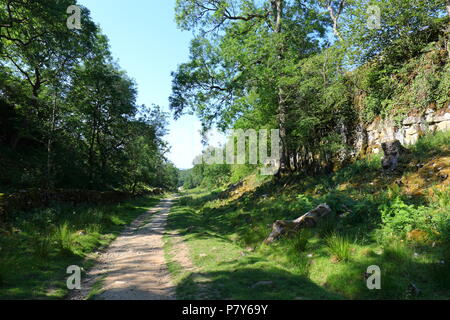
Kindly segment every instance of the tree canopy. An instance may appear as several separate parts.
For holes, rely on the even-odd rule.
[[[81,6],[82,24],[81,29],[69,29],[66,22],[69,16],[66,9],[75,2],[66,0],[44,0],[40,1],[22,0],[0,0],[0,187],[7,190],[28,187],[102,189],[127,188],[134,191],[145,186],[154,187],[174,188],[177,184],[177,169],[164,157],[169,149],[163,138],[167,131],[167,115],[157,106],[148,107],[136,105],[137,88],[135,83],[114,60],[109,50],[108,40],[92,20],[88,9]]]
[[[351,76],[355,70],[364,68],[370,63],[378,61],[378,68],[390,74],[404,62],[417,56],[426,45],[441,38],[448,21],[446,0],[421,1],[417,0],[372,1],[368,0],[277,0],[258,1],[248,0],[178,0],[176,4],[176,17],[179,28],[194,31],[195,37],[191,44],[191,53],[189,61],[179,66],[177,71],[173,73],[173,90],[170,100],[172,109],[177,117],[186,112],[195,112],[201,119],[205,130],[215,125],[224,131],[234,128],[269,129],[279,129],[283,148],[280,173],[301,170],[331,169],[335,158],[344,159],[350,155],[348,151],[352,129],[367,118],[367,113],[354,106],[356,95],[362,95],[356,88],[355,78]],[[374,85],[373,94],[363,93],[370,98],[383,96],[382,90],[374,83],[383,81],[383,74],[374,71],[364,76]],[[371,109],[371,115],[381,114],[381,102],[377,112]],[[448,38],[440,42],[448,48]]]

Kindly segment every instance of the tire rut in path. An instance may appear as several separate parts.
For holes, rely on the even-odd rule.
[[[171,281],[170,275],[166,265],[163,248],[163,237],[168,215],[174,199],[164,199],[155,207],[135,220],[111,245],[97,260],[97,265],[89,271],[82,284],[82,289],[69,298],[75,300],[86,299],[93,286],[97,281],[101,280],[102,291],[94,298],[101,300],[175,300],[175,287]]]

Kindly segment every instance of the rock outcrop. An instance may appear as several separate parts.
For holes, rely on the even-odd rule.
[[[418,141],[419,137],[427,133],[450,130],[450,105],[448,107],[437,111],[430,109],[426,110],[423,114],[407,116],[400,124],[389,118],[385,119],[377,119],[366,128],[358,131],[355,146],[357,153],[361,152],[366,153],[380,153],[382,150],[382,144],[388,142],[398,140],[402,146],[412,145]]]

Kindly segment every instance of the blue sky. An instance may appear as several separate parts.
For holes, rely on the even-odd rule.
[[[147,105],[156,104],[160,105],[164,110],[168,111],[168,98],[171,93],[171,72],[176,70],[179,64],[188,61],[189,53],[189,45],[193,35],[188,32],[183,32],[178,29],[174,20],[174,14],[175,0],[78,0],[78,3],[90,9],[93,20],[100,25],[102,31],[109,38],[112,54],[129,76],[135,79],[139,88],[138,103]],[[176,121],[170,118],[170,134],[165,138],[170,144],[172,148],[169,158],[179,168],[191,168],[194,157],[201,153],[202,147],[199,131],[201,127],[199,121],[193,116],[185,116]]]

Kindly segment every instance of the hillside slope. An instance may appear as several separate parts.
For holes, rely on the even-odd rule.
[[[410,150],[397,171],[390,175],[383,174],[379,155],[360,160],[328,176],[314,177],[299,175],[284,181],[262,181],[254,176],[241,185],[230,190],[212,192],[197,190],[188,192],[173,209],[167,227],[182,234],[190,249],[191,258],[197,267],[196,273],[174,269],[178,280],[178,295],[183,298],[244,299],[424,299],[448,299],[450,295],[450,181],[450,131],[422,137]],[[294,219],[321,203],[327,203],[333,210],[332,216],[313,229],[303,231],[292,238],[281,240],[270,246],[262,244],[271,229],[271,224],[278,219]],[[368,290],[364,275],[370,265],[378,265],[381,270],[382,290]]]

